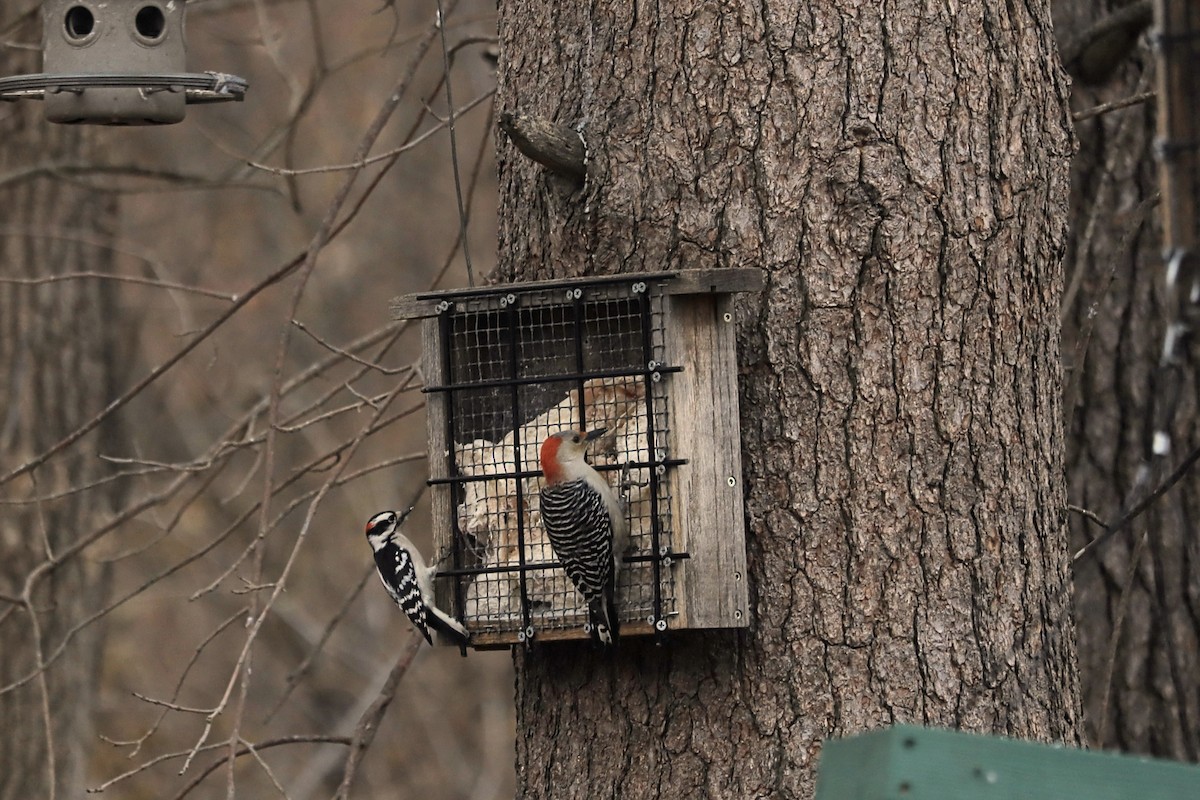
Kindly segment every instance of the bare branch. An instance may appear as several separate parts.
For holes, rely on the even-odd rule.
[[[474,164],[468,187],[466,203],[466,214],[469,221],[473,201],[484,158],[491,142],[491,130],[494,117],[494,108],[489,108],[489,112],[477,150]],[[436,287],[441,283],[452,264],[462,242],[461,238],[457,238],[441,268],[432,282],[432,286]]]
[[[446,39],[445,28],[446,13],[443,0],[436,0],[438,12],[437,25],[443,56],[444,79],[443,84],[446,96],[448,117],[446,123],[449,129],[451,163],[455,189],[461,244],[469,285],[474,287],[475,279],[467,235],[467,218],[463,196],[458,158],[457,139],[455,121],[458,115],[453,102],[451,72],[451,58]]]
[[[366,751],[372,743],[382,720],[395,695],[398,685],[418,652],[422,641],[421,637],[414,630],[410,632],[409,641],[381,689],[377,698],[362,716],[354,733],[350,751],[344,768],[342,781],[334,796],[334,800],[349,800],[351,790],[358,768]]]
[[[265,717],[264,722],[268,722],[278,711],[291,694],[293,690],[309,671],[316,657],[320,654],[331,635],[376,570],[374,563],[370,563],[363,572],[362,576],[354,588],[348,592],[338,610],[327,624],[318,640],[300,664],[287,676],[287,686],[275,704]]]
[[[262,291],[285,277],[304,262],[298,257],[273,272],[243,295],[189,342],[178,350],[161,365],[153,369],[142,379],[88,421],[55,444],[30,460],[0,477],[0,485],[5,484],[39,466],[94,430],[114,413],[142,393],[152,384],[210,336]]]
[[[291,735],[264,740],[252,746],[259,751],[285,745],[298,744],[335,744],[348,746],[352,744],[351,737],[334,735]],[[143,772],[161,763],[186,757],[190,751],[177,751],[156,756],[136,768],[121,774],[95,787],[87,789],[89,793],[101,793],[120,782]],[[188,793],[213,771],[225,763],[226,757],[222,756],[207,768],[176,797],[181,798]],[[203,748],[205,753],[224,747],[224,743]],[[244,746],[236,753],[239,757],[249,753],[249,746]]]
[[[76,485],[50,494],[33,496],[25,498],[0,498],[0,505],[31,505],[37,503],[58,500],[95,489],[124,478],[145,476],[162,472],[161,468],[149,468],[145,469],[122,471],[95,480],[88,483]]]
[[[1110,704],[1117,653],[1122,631],[1133,595],[1131,589],[1149,541],[1149,529],[1143,531],[1136,544],[1130,557],[1123,587],[1120,593],[1109,639],[1103,673],[1100,717],[1098,726],[1099,736],[1098,747],[1105,747],[1110,711]]]
[[[412,369],[412,365],[394,368],[388,368],[373,362],[368,361],[357,356],[330,343],[312,331],[304,324],[298,320],[292,319],[292,324],[324,348],[369,369],[389,376],[402,374]]]
[[[41,712],[47,759],[47,784],[49,792],[49,800],[55,800],[57,792],[57,778],[56,753],[52,719],[50,709],[50,694],[46,676],[45,645],[42,631],[37,614],[31,603],[30,595],[27,594],[24,602],[29,614],[33,640],[39,692],[41,703]]]
[[[180,597],[206,582],[197,595],[219,590],[224,596],[251,594],[229,618],[226,600],[214,598],[195,611],[205,616],[221,607],[220,622],[215,617],[190,635],[206,637],[196,645],[169,696],[158,683],[124,695],[152,705],[128,742],[107,740],[140,765],[90,791],[105,790],[168,761],[188,771],[183,797],[215,771],[228,771],[227,796],[233,792],[233,766],[238,758],[249,754],[264,770],[238,770],[237,777],[264,789],[268,778],[280,795],[286,791],[261,753],[273,741],[353,743],[351,737],[320,737],[254,741],[245,714],[257,712],[275,664],[266,648],[276,634],[262,626],[273,611],[291,621],[296,614],[280,593],[296,590],[297,558],[327,508],[343,500],[341,488],[353,480],[424,457],[423,451],[367,463],[365,452],[384,448],[383,436],[365,441],[424,407],[421,401],[402,407],[395,399],[420,387],[413,366],[388,366],[412,355],[400,352],[407,323],[391,323],[349,343],[306,317],[302,324],[295,313],[327,245],[355,219],[398,158],[446,128],[450,131],[453,158],[457,162],[457,142],[464,116],[480,105],[488,109],[469,183],[454,164],[460,233],[432,285],[440,283],[466,241],[468,220],[490,142],[494,89],[458,109],[454,105],[447,82],[451,55],[467,46],[494,41],[494,37],[473,37],[454,43],[445,41],[450,25],[434,24],[416,36],[391,93],[382,99],[374,122],[359,134],[349,171],[339,180],[303,252],[286,262],[267,263],[243,294],[240,279],[229,292],[207,276],[226,274],[194,263],[158,264],[151,251],[139,252],[134,241],[128,255],[149,265],[119,261],[112,267],[42,276],[14,275],[0,280],[20,293],[37,287],[36,296],[65,297],[74,284],[109,293],[109,285],[167,291],[169,298],[139,289],[124,296],[155,303],[156,314],[165,299],[179,307],[185,340],[147,350],[166,354],[153,369],[140,368],[127,380],[118,377],[114,400],[75,428],[56,431],[59,440],[24,450],[0,471],[0,484],[12,483],[11,498],[0,498],[0,504],[34,508],[45,517],[40,505],[74,497],[113,499],[67,540],[58,541],[22,576],[0,599],[0,621],[36,611],[28,602],[62,566],[81,561],[125,564],[119,593],[56,621],[50,638],[38,632],[38,660],[19,667],[31,671],[0,687],[0,696],[22,687],[42,691],[43,709],[47,704],[46,686],[56,679],[48,671],[63,669],[63,656],[77,648],[83,631],[159,583]],[[314,0],[302,0],[310,15],[312,41],[301,40],[308,71],[295,70],[293,42],[271,37],[270,27],[283,20],[284,5],[277,0],[243,0],[242,6],[259,13],[267,55],[296,79],[286,122],[253,133],[254,161],[267,157],[293,167],[292,150],[302,120],[333,72],[370,56],[361,50],[336,65],[329,62]],[[217,400],[211,418],[221,420],[222,432],[208,431],[209,419],[179,429],[179,439],[160,435],[148,424],[133,441],[100,442],[97,429],[113,415],[128,415],[160,399],[146,395],[173,369],[179,379],[161,392],[168,426],[186,409],[188,383],[207,380],[206,368],[216,380],[202,384],[198,397]],[[371,565],[355,585],[340,588],[342,603],[328,620],[303,619],[296,622],[306,646],[302,660],[288,675],[286,689],[270,690],[279,697],[267,719],[297,695],[323,660],[343,658],[341,635],[362,635],[357,629],[347,630],[353,606],[370,578]],[[277,314],[274,370],[267,387],[244,402],[246,382],[230,384],[216,367],[229,348],[221,331],[245,319],[248,330],[260,336],[262,313]],[[205,172],[203,184],[188,182],[189,176],[153,167],[127,172],[117,186],[200,188],[230,185],[237,175],[253,175],[234,143],[249,132],[230,125],[201,132],[237,160],[220,175]],[[415,94],[417,65],[423,70],[436,37],[441,37],[443,73],[420,82],[425,98],[446,90],[449,116],[445,122],[410,96],[405,100],[417,116],[398,148],[368,156],[404,93]],[[118,166],[37,164],[34,171],[6,176],[11,181],[47,174],[60,181],[112,180]],[[104,241],[107,231],[64,231],[15,230],[12,235],[103,247],[116,254],[125,252]],[[69,474],[86,462],[86,483],[28,488],[17,483],[18,477]],[[209,688],[212,658],[227,647],[211,647],[241,619],[248,621],[232,651],[220,660],[219,688]],[[184,728],[191,737],[177,754],[156,755],[147,742],[171,738]],[[346,764],[345,786],[349,784],[375,733],[366,729],[359,725],[359,749]],[[330,355],[303,347],[305,362],[298,364],[292,324]],[[339,727],[350,728],[373,695],[369,687]],[[208,365],[188,356],[208,341],[214,354]],[[319,753],[335,758],[325,769],[341,767],[339,755],[330,748]],[[275,287],[290,278],[297,279],[282,298]],[[289,169],[273,171],[289,179],[307,171]],[[390,668],[386,661],[371,683],[377,685]],[[192,297],[218,300],[211,311]],[[34,618],[49,631],[49,615]],[[198,274],[210,287],[190,285]],[[466,118],[474,128],[483,114]],[[456,1],[442,0],[449,12]],[[193,305],[208,317],[192,314]],[[245,495],[252,481],[257,491]],[[220,394],[232,386],[227,399]]]
[[[225,324],[231,318],[264,290],[284,279],[294,271],[307,263],[309,257],[307,252],[294,258],[275,270],[248,290],[189,342],[90,420],[44,452],[0,477],[0,486],[38,466],[88,434],[114,413],[140,394]],[[342,231],[357,215],[373,189],[381,180],[399,156],[393,156],[388,166],[373,177],[366,190],[341,221],[331,228],[324,238],[329,241]],[[427,31],[418,48],[418,56],[423,56],[431,41],[431,35],[436,34],[436,27]],[[415,64],[420,60],[415,57],[400,82],[405,88],[415,72]],[[394,91],[388,98],[393,110],[403,93]],[[305,381],[311,378],[310,370],[293,380]],[[340,208],[345,198],[335,204]],[[353,183],[353,175],[346,185]],[[288,389],[290,384],[285,384],[284,391]]]
[[[250,629],[223,695],[212,714],[206,717],[204,729],[193,749],[193,755],[185,761],[183,772],[187,769],[194,755],[207,740],[215,720],[226,708],[239,675],[243,675],[250,655],[251,648],[271,608],[282,592],[312,523],[313,518],[325,495],[341,476],[354,453],[391,402],[407,385],[401,382],[367,424],[352,441],[345,445],[347,456],[316,492],[309,504],[306,515],[287,559],[277,579],[275,588],[262,606],[250,620]],[[273,491],[268,477],[263,499],[260,503],[260,521],[258,539],[262,539],[271,528],[266,514]],[[232,736],[236,734],[241,719],[235,718]],[[267,476],[271,475],[270,458],[268,454],[268,467],[264,470]],[[273,427],[268,435],[267,447],[269,453]]]
[[[226,460],[216,464],[214,469],[209,470],[204,479],[195,489],[180,505],[172,517],[161,529],[160,533],[145,543],[122,553],[99,559],[105,563],[114,563],[144,552],[153,547],[173,532],[185,513],[198,501],[224,471],[230,461]]]
[[[452,128],[451,121],[441,122],[405,144],[390,150],[371,156],[364,156],[349,163],[297,169],[279,168],[253,161],[247,161],[248,165],[256,169],[282,176],[297,176],[346,171],[359,171],[368,166],[393,159],[415,148],[445,128]],[[473,99],[455,113],[457,117],[464,114],[495,95],[496,90],[492,89]]]
[[[40,285],[57,283],[67,281],[91,279],[109,280],[115,282],[149,286],[156,288],[181,291],[231,302],[236,301],[238,295],[225,292],[160,280],[90,271],[68,273],[46,276],[39,278],[16,278],[0,277],[0,283],[20,285]]]
[[[1141,104],[1153,99],[1157,96],[1154,91],[1136,94],[1119,100],[1101,104],[1072,114],[1072,119],[1076,122],[1082,121],[1118,110]]]
[[[213,629],[194,649],[191,657],[179,676],[171,696],[171,703],[177,699],[184,683],[191,670],[209,644],[232,623],[245,615],[247,608],[240,608]],[[127,758],[134,758],[141,750],[143,745],[158,729],[166,715],[168,709],[164,708],[144,734],[136,739],[124,741],[111,739],[101,736],[103,740],[115,746],[132,746],[133,750],[128,754]],[[99,789],[107,788],[114,780]],[[140,698],[152,702],[156,702],[145,698]]]
[[[1093,512],[1085,508],[1069,504],[1065,507],[1069,511],[1080,515],[1106,529],[1108,525],[1097,515]]]
[[[107,180],[95,183],[78,180],[83,177],[96,176],[122,176],[149,180],[166,184],[170,191],[191,190],[226,189],[235,187],[259,191],[274,192],[272,187],[245,183],[235,184],[225,179],[214,180],[211,176],[150,169],[136,165],[104,165],[92,163],[75,163],[66,162],[34,164],[12,170],[0,176],[0,188],[44,177],[51,177],[82,185],[91,191],[121,194],[133,192],[144,193],[146,188],[122,188]]]
[[[1127,527],[1173,487],[1188,473],[1200,458],[1200,447],[1193,449],[1174,471],[1169,475],[1152,491],[1122,515],[1119,520],[1074,554],[1072,561],[1077,562],[1094,552],[1097,547]]]
[[[44,502],[37,502],[35,505],[36,516],[40,537],[43,548],[43,555],[47,561],[54,561],[54,557],[53,548],[50,539],[46,518]],[[39,495],[37,476],[36,470],[30,473],[30,479],[34,495]]]
[[[253,757],[256,762],[261,767],[281,796],[287,800],[288,796],[286,791],[282,786],[268,765],[259,753],[257,748],[245,739],[241,739],[240,743]],[[244,751],[235,751],[233,755],[235,758]]]
[[[132,692],[133,696],[149,704],[180,712],[201,715],[208,715],[214,710],[210,708],[200,708],[185,706],[169,701],[165,701],[154,699],[136,692]]]

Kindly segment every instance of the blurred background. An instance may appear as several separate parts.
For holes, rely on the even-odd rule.
[[[349,222],[319,252],[308,279],[300,269],[263,291],[120,412],[126,434],[97,453],[126,484],[124,509],[146,506],[85,551],[84,557],[109,569],[113,607],[104,617],[102,674],[86,784],[119,798],[177,797],[226,753],[231,732],[252,743],[294,736],[349,736],[415,634],[376,579],[362,526],[375,511],[417,503],[408,535],[429,554],[423,397],[411,366],[421,358],[418,331],[390,321],[388,299],[405,293],[467,285],[467,254],[479,283],[494,269],[496,200],[493,127],[495,5],[481,1],[446,2],[445,46],[433,26],[439,5],[426,0],[194,0],[187,4],[188,71],[217,70],[245,77],[250,85],[245,102],[190,107],[184,124],[150,128],[98,128],[99,170],[85,179],[119,195],[113,271],[146,281],[120,284],[116,325],[124,339],[122,392],[207,327],[253,286],[306,251],[350,171],[318,168],[349,164],[376,116],[415,62],[416,72],[370,153],[386,153],[427,132],[434,133],[398,156],[363,167],[337,220]],[[507,651],[469,654],[421,645],[358,772],[354,797],[492,798],[513,796],[513,675]],[[239,760],[234,775],[238,797],[329,797],[340,783],[348,749],[344,744],[297,743],[276,746]],[[442,79],[450,58],[458,164],[468,222],[464,254]],[[293,557],[285,585],[250,645],[244,699],[238,663],[254,616]],[[229,776],[222,765],[187,793],[188,797],[226,797]],[[264,434],[273,387],[280,395],[269,490]],[[37,41],[41,24],[34,16],[9,29],[8,41]],[[199,749],[181,777],[185,755],[200,742],[226,749]],[[229,696],[206,736],[207,714]],[[384,395],[407,385],[385,409]]]

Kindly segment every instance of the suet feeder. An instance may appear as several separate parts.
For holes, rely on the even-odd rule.
[[[0,100],[43,99],[46,119],[52,122],[121,125],[169,124],[183,120],[186,104],[243,99],[247,85],[243,79],[218,72],[187,73],[183,0],[44,0],[42,7],[43,35],[43,73],[0,79]]]
[[[587,608],[556,560],[540,522],[540,446],[546,437],[563,429],[606,430],[589,451],[589,461],[626,500],[631,542],[618,571],[617,602],[622,638],[693,628],[740,628],[749,624],[732,293],[761,289],[762,273],[755,269],[719,269],[581,278],[412,295],[393,301],[394,317],[421,320],[427,416],[438,604],[464,622],[478,648],[586,637]]]

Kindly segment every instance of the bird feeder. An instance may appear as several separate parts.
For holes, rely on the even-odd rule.
[[[215,72],[186,73],[183,0],[44,0],[42,8],[43,28],[43,73],[0,79],[0,100],[43,99],[46,119],[52,122],[122,125],[166,124],[180,122],[185,117],[185,104],[241,100],[248,85],[242,78]]]
[[[723,269],[596,277],[419,294],[394,300],[393,317],[421,320],[427,416],[438,603],[465,623],[477,648],[586,637],[587,606],[559,565],[540,522],[540,446],[546,437],[563,429],[606,430],[589,452],[589,461],[626,501],[631,547],[620,556],[616,599],[623,637],[697,628],[740,628],[749,624],[732,293],[761,289],[760,270]]]

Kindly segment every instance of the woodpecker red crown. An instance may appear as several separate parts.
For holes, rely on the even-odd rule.
[[[562,440],[562,434],[555,434],[548,437],[541,446],[540,457],[541,466],[547,482],[554,483],[561,478],[561,468],[558,462],[558,450]]]

